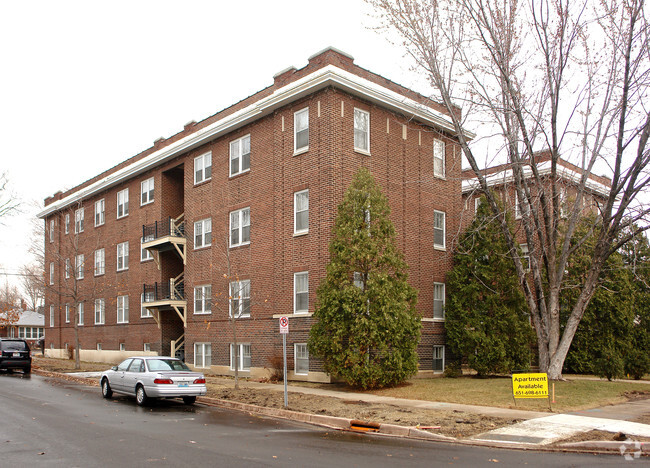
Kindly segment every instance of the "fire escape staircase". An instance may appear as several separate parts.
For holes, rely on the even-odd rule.
[[[185,226],[184,213],[182,213],[176,218],[168,217],[166,220],[160,221],[147,225],[143,225],[142,242],[142,247],[152,253],[152,255],[159,269],[161,268],[160,261],[160,253],[169,250],[175,250],[182,260],[184,266],[186,263],[186,249]]]

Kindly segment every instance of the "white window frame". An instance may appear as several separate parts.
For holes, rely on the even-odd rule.
[[[75,277],[78,281],[79,280],[83,279],[85,275],[85,256],[84,254],[80,254],[76,256],[75,261]]]
[[[250,371],[252,362],[252,347],[250,343],[237,343],[238,353],[238,358],[239,358],[237,363],[239,371]],[[235,370],[234,365],[234,344],[230,342],[230,370]],[[248,352],[247,357],[248,363],[248,367],[244,367],[244,358],[245,354],[244,351],[246,348]]]
[[[446,146],[444,141],[439,139],[433,138],[433,172],[435,177],[445,178]]]
[[[521,259],[524,269],[525,272],[530,272],[530,255],[529,248],[527,243],[523,243],[525,244],[520,244],[520,247],[522,252]]]
[[[235,247],[250,244],[250,207],[246,207],[241,209],[230,212],[229,218],[230,220],[230,227],[229,234],[230,247]],[[233,230],[238,230],[238,242],[233,244]],[[245,227],[248,227],[248,239],[245,241],[243,241],[243,233]],[[244,214],[246,211],[248,214],[248,224],[244,226]],[[237,226],[233,229],[233,221],[235,218],[237,221]]]
[[[141,206],[146,206],[144,205],[150,204],[154,202],[154,188],[155,186],[154,177],[151,177],[141,182],[141,195],[140,200]]]
[[[207,218],[194,222],[194,250],[206,247],[211,246],[212,229],[212,225],[211,218]]]
[[[55,270],[54,266],[54,262],[50,262],[49,269],[49,284],[52,285],[54,284],[54,270]]]
[[[95,214],[94,223],[95,227],[105,224],[105,199],[103,198],[95,202]]]
[[[309,229],[309,189],[304,190],[300,191],[294,193],[294,234],[304,234],[308,233]],[[299,228],[298,225],[298,215],[306,212],[306,226]],[[299,210],[299,199],[304,199],[306,194],[306,208]]]
[[[85,210],[83,207],[76,210],[75,211],[75,231],[74,229],[75,235],[84,231],[84,226]]]
[[[446,213],[442,211],[434,210],[434,219],[433,223],[434,235],[434,248],[445,250],[446,248]],[[436,242],[436,231],[441,232],[442,234],[442,244]],[[442,226],[437,225],[437,220],[441,215],[442,219]]]
[[[196,185],[206,181],[211,180],[212,164],[212,152],[208,152],[194,158],[194,185]],[[210,175],[206,175],[207,172]]]
[[[353,119],[353,130],[354,150],[366,154],[370,154],[370,113],[367,111],[358,108],[354,108]],[[357,127],[358,119],[361,115],[365,115],[366,119],[365,119],[367,126],[366,130]],[[358,146],[358,143],[361,143],[367,147]],[[362,141],[361,139],[361,135],[365,135]],[[358,135],[360,135],[358,142]]]
[[[297,375],[308,375],[309,371],[309,353],[308,348],[306,343],[294,343],[294,373]],[[299,360],[304,362],[305,360],[307,369],[306,371],[298,371],[298,364]],[[300,352],[300,358],[299,355],[299,347],[302,348]]]
[[[141,293],[141,318],[150,318],[154,317],[150,310],[144,305],[148,302],[153,302],[151,301],[145,301],[145,293]],[[154,292],[149,292],[147,293],[148,297],[149,297],[153,296]]]
[[[149,343],[143,343],[143,351],[146,352],[151,352],[151,344]]]
[[[150,261],[154,259],[153,255],[149,250],[142,247],[142,245],[144,241],[141,237],[141,262],[145,262]]]
[[[70,323],[70,306],[69,304],[65,304],[65,323]]]
[[[94,300],[94,325],[105,325],[105,301],[102,297]]]
[[[117,296],[117,324],[125,324],[129,323],[129,295],[123,295],[121,296]]]
[[[68,258],[66,258],[64,262],[64,275],[66,279],[69,279],[70,277],[71,265],[70,259]]]
[[[85,303],[81,302],[77,304],[77,309],[78,323],[79,327],[84,325],[85,315],[85,309],[84,304]]]
[[[432,368],[435,373],[440,373],[444,372],[445,366],[445,345],[433,345],[432,354]],[[442,369],[439,370],[435,369],[435,361],[440,360],[442,361]],[[442,354],[440,356],[436,357],[436,354]],[[439,353],[436,352],[436,350],[440,350]]]
[[[129,266],[129,242],[128,241],[117,244],[117,258],[116,263],[117,267],[117,271],[124,271],[128,270]]]
[[[97,352],[98,351],[102,351],[103,347],[102,349],[102,343],[99,343],[99,341],[96,345]]]
[[[294,155],[300,154],[305,152],[309,150],[309,106],[294,113]],[[298,134],[306,131],[307,137],[307,142],[305,146],[298,147]],[[304,114],[306,114],[306,127],[298,128],[298,123],[299,117]]]
[[[119,343],[119,351],[126,351],[125,343]]]
[[[199,285],[194,287],[194,314],[199,315],[206,315],[212,313],[211,309],[212,301],[211,289],[211,285]],[[201,307],[196,307],[198,303]]]
[[[49,242],[52,243],[54,242],[54,235],[55,225],[55,221],[53,218],[51,221],[50,219],[49,238]]]
[[[198,342],[194,344],[194,367],[199,368],[211,368],[211,343],[205,342]],[[196,360],[198,356],[200,359]]]
[[[241,280],[230,282],[229,287],[229,317],[233,317],[233,312],[235,312],[235,318],[249,318],[251,314],[250,310],[251,306],[251,302],[250,298],[251,290],[250,280]],[[245,312],[246,308],[249,309],[247,313]],[[238,302],[233,306],[234,301]],[[246,303],[248,303],[248,307],[246,307]],[[232,310],[236,307],[236,311]]]
[[[445,320],[446,289],[445,283],[434,282],[433,307],[433,319],[441,321]],[[436,304],[439,304],[440,309],[441,313],[440,316],[436,316]]]
[[[117,219],[121,219],[129,215],[129,189],[125,188],[117,193],[117,207],[116,211],[117,215]]]
[[[54,305],[50,305],[50,311],[49,324],[50,328],[53,328],[54,326]]]
[[[294,273],[294,310],[294,314],[299,315],[308,314],[309,310],[309,272],[307,271],[300,272]],[[298,294],[306,295],[307,301],[307,305],[306,309],[298,309]],[[306,290],[298,290],[299,278],[306,278]]]
[[[229,149],[230,153],[229,160],[229,172],[231,177],[246,172],[250,171],[250,156],[251,152],[250,145],[250,134],[249,134],[230,142]],[[244,168],[244,156],[248,154],[248,166]],[[248,152],[244,153],[247,144],[248,148]],[[236,168],[233,168],[233,164],[236,164]]]
[[[105,248],[100,248],[102,249],[97,249],[94,253],[94,276],[100,276],[105,274]]]
[[[68,234],[70,230],[70,214],[68,213],[66,213],[64,217],[64,230],[65,234]]]

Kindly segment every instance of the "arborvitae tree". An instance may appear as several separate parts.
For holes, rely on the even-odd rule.
[[[526,369],[530,366],[533,331],[526,313],[526,303],[518,283],[518,279],[499,226],[493,219],[486,203],[480,203],[474,220],[461,238],[454,254],[454,266],[447,277],[448,298],[445,315],[445,326],[447,333],[447,342],[454,354],[467,360],[468,365],[480,375],[510,372],[514,369]]]
[[[310,331],[309,348],[312,354],[322,359],[327,372],[342,379],[350,385],[364,389],[385,387],[400,383],[416,373],[418,357],[415,349],[419,341],[421,324],[415,309],[417,293],[407,282],[407,265],[395,242],[395,229],[389,217],[390,211],[387,201],[368,170],[362,167],[356,175],[339,206],[332,239],[329,246],[331,260],[327,267],[326,277],[317,290],[317,305],[314,315],[316,322]]]

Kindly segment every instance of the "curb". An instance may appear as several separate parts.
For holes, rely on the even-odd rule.
[[[386,424],[366,423],[353,419],[324,415],[313,414],[284,409],[267,407],[204,396],[199,396],[197,402],[207,406],[229,409],[305,423],[338,430],[362,434],[374,434],[392,437],[396,437],[452,443],[462,445],[488,447],[503,449],[513,449],[527,451],[564,452],[600,454],[626,454],[635,458],[650,456],[650,442],[640,442],[636,444],[632,441],[585,441],[546,446],[523,444],[515,442],[486,441],[467,439],[460,439],[433,433],[413,427]],[[99,386],[98,380],[93,378],[70,376],[64,373],[48,371],[41,369],[33,369],[32,372],[49,377],[59,378],[75,381],[82,381],[91,386]],[[360,430],[353,428],[355,422],[379,428],[368,430]]]

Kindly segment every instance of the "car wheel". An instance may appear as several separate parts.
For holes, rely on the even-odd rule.
[[[109,398],[112,396],[113,392],[110,386],[109,382],[107,378],[104,378],[101,383],[101,387],[102,395],[105,398]]]
[[[31,373],[31,366],[24,368],[23,371],[24,374],[28,374]]]
[[[136,401],[139,406],[144,406],[148,402],[148,398],[145,391],[143,386],[142,385],[138,385],[136,389]]]
[[[184,396],[183,399],[184,404],[189,405],[190,405],[194,404],[196,400],[196,396]]]

